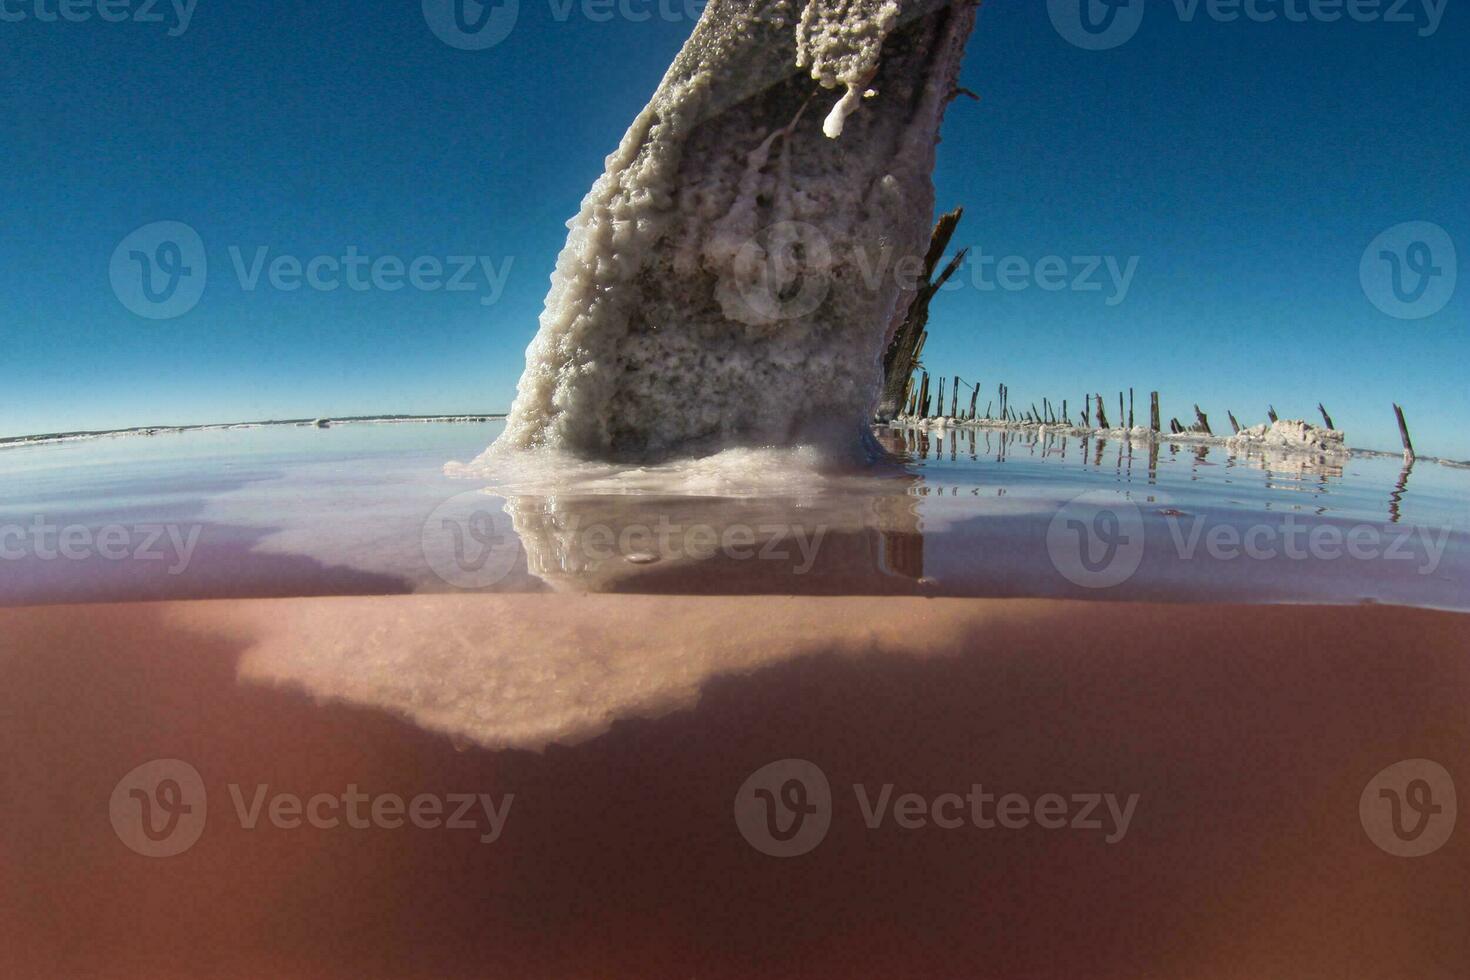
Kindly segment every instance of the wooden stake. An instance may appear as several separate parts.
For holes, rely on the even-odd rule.
[[[1157,433],[1161,431],[1160,397],[1156,390],[1151,393],[1150,426],[1151,431]]]
[[[1404,449],[1404,456],[1406,461],[1412,461],[1416,459],[1416,454],[1412,442],[1403,409],[1395,402],[1394,407]]]
[[[1241,426],[1232,412],[1228,411],[1227,412],[1234,434],[1239,434],[1241,430]]]
[[[1268,418],[1271,423],[1276,423],[1279,419],[1274,406],[1268,406]]]
[[[924,259],[923,276],[912,298],[904,319],[883,355],[884,385],[877,412],[878,419],[891,419],[901,401],[901,386],[917,364],[926,332],[930,303],[941,286],[955,273],[969,250],[961,250],[936,278],[935,270],[964,212],[959,208],[939,218],[932,232],[929,247]],[[942,399],[938,410],[943,411]]]
[[[1104,401],[1102,395],[1098,394],[1096,399],[1097,407],[1098,426],[1101,430],[1110,428],[1105,412]]]
[[[1330,415],[1321,402],[1318,407],[1326,425],[1329,430],[1335,430],[1336,428]]]
[[[1213,435],[1207,416],[1201,410],[1197,403],[1194,407],[1198,425],[1205,434]]]

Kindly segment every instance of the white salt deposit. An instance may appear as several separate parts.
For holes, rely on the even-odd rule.
[[[1268,448],[1320,453],[1347,453],[1344,433],[1316,426],[1301,420],[1279,420],[1273,423],[1259,425],[1245,429],[1228,441],[1229,447],[1238,449]]]
[[[872,447],[867,428],[881,374],[880,357],[907,293],[898,275],[873,275],[870,269],[925,250],[933,207],[932,170],[938,132],[976,11],[966,0],[714,0],[572,219],[506,430],[489,455],[548,448],[588,459],[642,460],[707,454],[734,447],[813,445],[852,456]],[[806,107],[839,85],[847,91],[823,121]]]

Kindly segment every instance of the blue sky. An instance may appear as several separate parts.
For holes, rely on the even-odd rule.
[[[492,411],[508,408],[568,218],[693,25],[682,0],[521,0],[510,34],[482,51],[443,42],[419,2],[162,2],[138,17],[143,0],[115,0],[104,22],[91,0],[52,20],[57,0],[5,0],[0,6],[0,139],[8,174],[0,199],[0,329],[8,355],[0,391],[0,435],[83,428],[345,414]],[[983,7],[961,81],[982,98],[953,104],[935,176],[940,206],[967,208],[956,242],[984,252],[992,264],[972,263],[936,303],[925,360],[935,372],[982,379],[988,393],[1002,380],[1021,404],[1130,387],[1161,390],[1166,414],[1185,418],[1196,401],[1222,426],[1227,408],[1252,423],[1273,403],[1284,416],[1309,416],[1321,399],[1357,446],[1395,447],[1391,401],[1404,402],[1421,451],[1470,459],[1470,397],[1462,380],[1470,349],[1470,283],[1447,288],[1470,246],[1470,58],[1464,10],[1443,10],[1436,30],[1423,0],[1403,5],[1411,23],[1367,21],[1331,15],[1331,0],[1257,0],[1231,23],[1228,6],[1150,0],[1134,35],[1106,51],[1069,43],[1042,2],[994,1]],[[112,285],[114,253],[168,260],[129,234],[156,221],[182,221],[200,235],[208,283],[188,311],[165,320],[136,315]],[[351,251],[372,261],[419,263],[418,288],[278,289],[255,264],[307,262],[326,256],[338,270]],[[1396,249],[1416,268],[1438,269],[1425,300],[1394,307],[1381,254]],[[1366,250],[1379,272],[1365,291],[1360,265]],[[1404,222],[1430,223],[1397,238],[1374,240]],[[1132,270],[1125,292],[1107,270]]]

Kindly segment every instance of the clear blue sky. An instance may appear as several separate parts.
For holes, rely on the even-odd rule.
[[[488,50],[461,50],[437,38],[417,1],[197,2],[185,30],[168,0],[151,9],[163,22],[103,22],[88,0],[86,21],[46,20],[57,0],[5,0],[0,10],[0,141],[7,173],[0,200],[0,327],[7,356],[0,391],[0,434],[269,417],[504,410],[508,407],[568,218],[692,26],[681,0],[619,0],[641,21],[563,0],[522,0],[513,31]],[[1041,0],[990,2],[983,7],[962,79],[982,100],[956,102],[946,123],[936,179],[940,206],[967,207],[957,242],[1033,264],[1056,255],[1073,280],[1092,254],[1138,264],[1122,301],[1100,267],[1101,292],[1049,290],[1021,272],[1009,289],[990,288],[997,270],[972,265],[936,304],[925,361],[937,372],[1008,383],[1017,402],[1133,387],[1162,390],[1166,414],[1185,415],[1196,400],[1223,426],[1226,408],[1253,423],[1271,402],[1285,415],[1307,416],[1322,399],[1357,446],[1394,447],[1391,400],[1406,404],[1421,451],[1470,458],[1465,367],[1470,358],[1470,283],[1462,282],[1437,314],[1397,320],[1370,302],[1360,281],[1359,260],[1378,234],[1405,221],[1434,222],[1461,248],[1453,272],[1470,252],[1470,24],[1453,8],[1428,38],[1422,0],[1409,5],[1419,24],[1218,21],[1201,5],[1189,21],[1174,1],[1151,0],[1136,36],[1112,50],[1087,51],[1064,40]],[[484,256],[504,279],[499,291],[480,267],[462,279],[476,290],[284,289],[242,286],[231,248],[248,270],[262,245],[267,258],[361,255],[438,259],[448,280],[455,255]],[[115,249],[135,228],[170,219],[197,230],[208,259],[207,287],[188,313],[149,320],[124,307],[108,276]],[[1307,0],[1257,0],[1254,9],[1307,8]]]

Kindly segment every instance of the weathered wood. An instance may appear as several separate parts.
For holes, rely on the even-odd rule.
[[[1268,418],[1271,423],[1276,423],[1279,419],[1276,411],[1273,406],[1268,406]]]
[[[970,405],[968,418],[972,421],[976,419],[977,404],[980,386],[977,381],[972,390],[972,396]]]
[[[1416,454],[1412,443],[1403,408],[1394,402],[1394,409],[1403,445],[1405,460],[1410,461],[1416,459]]]
[[[1150,427],[1151,431],[1157,433],[1161,431],[1161,416],[1159,392],[1153,391],[1151,394],[1151,402]]]
[[[1128,391],[1128,427],[1131,431],[1135,426],[1134,403],[1134,390],[1131,386]]]
[[[1194,408],[1199,429],[1206,434],[1213,435],[1212,429],[1209,423],[1207,416],[1196,403]]]
[[[1233,412],[1227,411],[1234,434],[1239,434],[1241,430],[1241,427]]]
[[[1322,403],[1319,403],[1318,408],[1323,418],[1326,425],[1329,430],[1335,430],[1336,428],[1330,415],[1327,411]]]
[[[925,256],[922,277],[903,320],[884,353],[884,385],[876,413],[880,420],[889,420],[896,414],[901,403],[903,385],[917,364],[928,320],[930,303],[941,287],[961,265],[969,250],[961,250],[936,278],[935,269],[951,239],[963,214],[963,209],[958,208],[939,218],[932,232],[929,248]],[[943,411],[942,398],[938,410]]]
[[[1105,413],[1105,409],[1103,396],[1099,393],[1096,397],[1098,427],[1102,429],[1106,429],[1110,428],[1107,417]]]
[[[952,396],[950,417],[958,418],[958,395],[961,379],[957,374],[954,378],[954,382],[952,390]]]

